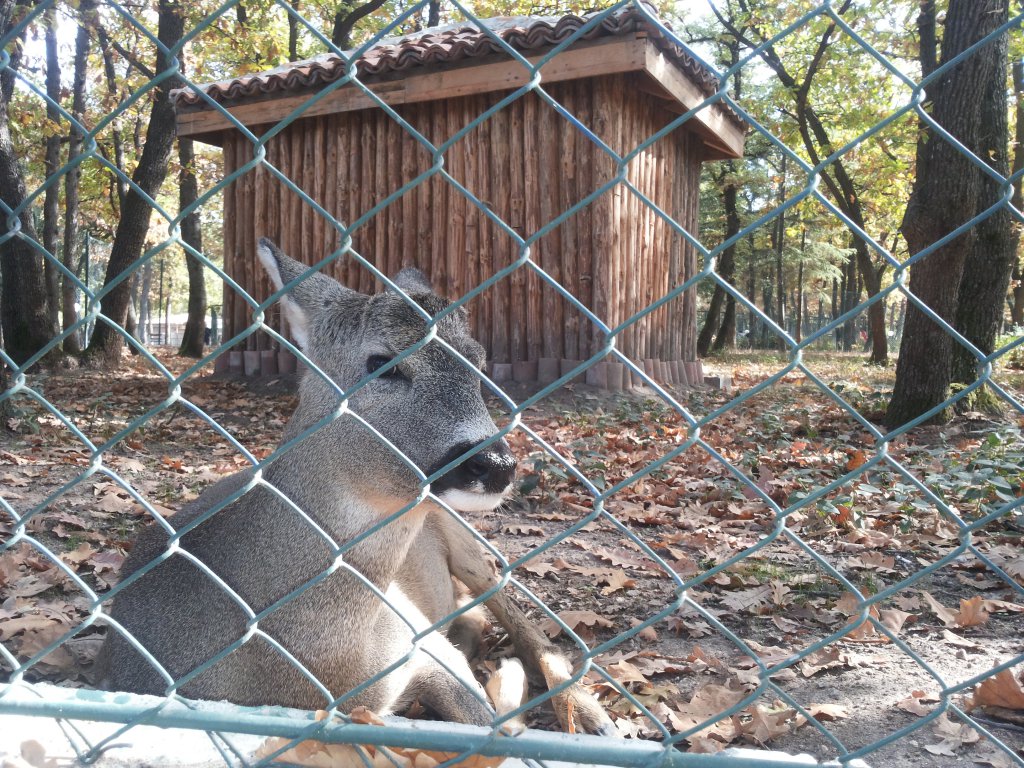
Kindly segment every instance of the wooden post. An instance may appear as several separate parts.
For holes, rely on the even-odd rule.
[[[615,227],[613,198],[615,189],[610,189],[590,204],[593,218],[593,247],[591,265],[593,296],[591,309],[601,320],[610,325],[612,320],[610,305],[612,280],[609,257],[612,241],[611,229]],[[607,143],[614,143],[612,133],[616,117],[616,99],[614,91],[605,79],[593,81],[594,97],[594,129],[598,136]],[[598,156],[605,161],[600,164],[600,172],[595,168],[595,187],[607,182],[614,173],[614,165],[602,154]],[[594,354],[604,343],[603,333],[595,327],[591,334],[590,354]],[[599,375],[588,373],[588,383]]]
[[[224,246],[223,257],[225,273],[234,278],[238,275],[235,260],[235,231],[233,223],[237,217],[236,192],[237,185],[233,183],[226,186],[223,192],[223,209],[224,221],[223,228]],[[222,342],[232,338],[236,332],[234,325],[234,305],[237,293],[224,282],[222,292],[222,321],[223,327]],[[227,177],[234,169],[234,137],[228,137],[225,141],[223,152],[224,156],[224,172]]]
[[[558,212],[566,210],[578,201],[580,197],[578,174],[577,128],[565,120],[559,119],[555,124],[560,141],[559,154],[561,161],[559,168],[560,181],[559,185]],[[561,283],[566,290],[575,297],[580,298],[580,285],[577,264],[578,254],[577,235],[583,218],[578,213],[565,221],[558,231],[560,238],[560,251],[559,255]],[[559,303],[563,308],[561,329],[563,336],[561,358],[576,358],[579,353],[579,333],[580,315],[578,310],[564,299],[558,298]],[[559,85],[555,92],[565,106],[578,116],[581,103],[578,86],[572,83]]]

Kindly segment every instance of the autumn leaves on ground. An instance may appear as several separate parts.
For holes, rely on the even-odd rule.
[[[737,403],[736,398],[784,367],[785,361],[747,356],[711,362],[734,379],[733,392],[679,391],[678,400],[697,420],[734,401],[700,431],[697,445],[685,420],[652,395],[609,396],[576,384],[558,391],[524,414],[522,421],[601,492],[630,480],[595,514],[593,494],[521,428],[508,437],[520,461],[519,494],[501,510],[471,520],[511,563],[522,601],[558,642],[573,642],[531,599],[541,600],[585,642],[604,646],[588,679],[625,736],[654,739],[682,733],[681,748],[708,753],[732,746],[768,746],[827,758],[838,753],[835,740],[854,752],[920,721],[923,727],[865,756],[874,765],[1013,764],[983,733],[963,725],[951,705],[964,710],[1010,749],[1024,749],[1024,669],[992,670],[1021,653],[1024,568],[1020,511],[1009,507],[1022,495],[1023,423],[966,413],[944,428],[923,428],[893,441],[881,461],[866,423],[877,422],[891,383],[885,371],[862,367],[854,357],[811,357],[808,368],[867,422],[861,422],[801,371],[791,372],[763,392]],[[32,538],[58,555],[90,587],[103,592],[115,581],[134,532],[148,517],[129,491],[102,471],[76,482],[89,465],[89,454],[66,426],[42,407],[21,396],[0,450],[0,497],[19,515],[45,502],[26,527]],[[116,436],[142,415],[157,410],[105,453],[103,463],[167,516],[211,482],[248,464],[243,455],[181,403],[158,409],[167,398],[168,383],[142,361],[115,382],[94,373],[46,374],[28,383],[98,445]],[[0,641],[21,659],[32,657],[81,622],[89,607],[83,591],[40,550],[25,543],[0,555]],[[201,376],[186,382],[182,394],[259,458],[272,451],[296,400],[287,381],[250,382]],[[90,626],[36,664],[29,677],[85,686],[102,629]],[[511,649],[495,631],[479,664],[482,674]],[[530,726],[553,729],[553,716],[543,704],[531,711]],[[863,609],[851,588],[881,599]],[[15,527],[9,514],[1,514],[0,537]],[[940,678],[948,686],[964,685],[942,700]],[[182,359],[162,357],[171,369],[185,369]]]

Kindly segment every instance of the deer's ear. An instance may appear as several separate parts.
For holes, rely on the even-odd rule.
[[[310,330],[316,315],[327,305],[361,295],[343,286],[334,279],[315,271],[311,272],[309,267],[284,254],[270,239],[263,237],[258,242],[257,255],[276,291],[281,289],[298,278],[298,283],[290,287],[280,300],[294,338],[299,347],[306,349],[309,344]]]
[[[415,268],[410,267],[401,270],[393,281],[395,285],[408,294],[412,294],[435,293],[434,289],[428,277],[421,271]]]

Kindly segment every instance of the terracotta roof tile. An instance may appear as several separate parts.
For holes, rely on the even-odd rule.
[[[383,40],[365,52],[354,61],[359,76],[372,76],[411,70],[419,67],[456,62],[500,53],[504,50],[488,33],[471,24],[460,24],[403,37]],[[291,63],[270,71],[212,83],[200,87],[210,97],[220,103],[229,104],[270,94],[309,90],[335,81],[346,75],[347,60],[331,52],[309,60]],[[603,18],[602,22],[582,35],[585,40],[644,32],[708,96],[718,89],[718,80],[704,66],[669,39],[634,6]],[[569,15],[561,17],[496,17],[480,22],[515,51],[530,52],[552,47],[565,40],[582,27],[590,17]],[[171,93],[177,107],[211,108],[193,89],[180,89]]]

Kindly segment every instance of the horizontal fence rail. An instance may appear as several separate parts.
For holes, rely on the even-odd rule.
[[[342,75],[303,94],[288,113],[258,135],[188,74],[187,49],[242,3],[230,0],[193,23],[170,48],[157,37],[153,12],[111,0],[100,3],[101,10],[133,26],[147,50],[159,51],[159,65],[99,123],[88,127],[15,65],[13,43],[54,8],[69,13],[73,4],[45,0],[22,10],[0,46],[0,71],[11,75],[17,93],[29,96],[82,136],[82,154],[48,176],[13,209],[1,202],[0,246],[24,241],[86,298],[78,322],[23,362],[0,350],[10,378],[0,403],[29,404],[48,414],[77,440],[85,457],[75,475],[37,504],[26,506],[0,489],[1,552],[26,547],[42,562],[56,567],[85,600],[85,619],[24,658],[0,641],[0,717],[26,715],[69,721],[69,739],[82,760],[93,761],[139,724],[209,731],[227,764],[250,764],[221,733],[283,737],[284,745],[255,764],[265,765],[302,740],[426,749],[454,754],[449,763],[475,754],[635,767],[659,765],[799,765],[807,759],[744,754],[687,754],[684,741],[716,722],[726,722],[765,695],[802,715],[845,764],[852,764],[948,715],[981,733],[1011,764],[1024,765],[1020,749],[958,703],[974,686],[1024,662],[1021,652],[965,681],[951,682],[877,614],[881,604],[969,554],[1019,598],[1021,583],[975,544],[983,526],[1021,514],[1020,486],[983,518],[967,518],[896,455],[894,447],[907,433],[984,386],[1021,418],[1024,407],[995,377],[995,366],[1022,343],[1020,338],[988,354],[977,348],[910,290],[909,268],[1001,210],[1024,222],[1010,200],[1023,172],[1004,178],[933,119],[925,105],[927,88],[999,36],[1021,34],[1021,14],[918,82],[852,28],[833,2],[822,2],[726,69],[715,66],[693,49],[645,3],[620,2],[585,17],[584,23],[536,57],[512,46],[468,6],[453,0],[450,9],[487,37],[497,56],[518,66],[521,85],[503,89],[490,106],[436,144],[357,69],[356,60],[426,12],[428,2],[391,7],[389,22],[352,52],[339,51],[297,4],[280,0],[272,7],[349,64]],[[330,690],[264,628],[276,614],[339,572],[368,590],[399,616],[403,610],[349,561],[361,544],[426,501],[445,508],[499,564],[500,581],[458,614],[504,589],[516,592],[541,619],[555,622],[580,661],[572,677],[483,728],[428,721],[368,725],[350,720],[348,701],[377,679],[430,648],[425,640],[449,618],[425,628],[404,618],[412,637],[409,653],[354,692]],[[847,215],[823,182],[822,175],[899,119],[919,120],[1004,190],[1003,198],[924,250],[902,260]],[[884,120],[813,163],[764,126],[729,89],[767,49],[814,24],[833,24],[906,89],[907,96]],[[726,250],[807,202],[840,221],[894,271],[891,285],[802,338],[781,326],[717,271]],[[889,431],[869,419],[809,365],[806,354],[875,303],[903,296],[976,358],[980,377],[935,408]],[[562,103],[558,81],[547,77],[565,53],[625,13],[631,13],[717,78],[717,86],[622,153]],[[743,126],[748,141],[763,140],[801,181],[771,209],[717,244],[709,245],[632,174],[631,165],[675,132],[688,130],[712,110]],[[602,181],[548,219],[525,225],[504,220],[451,162],[459,143],[477,138],[489,119],[528,100],[547,111],[609,170]],[[756,385],[708,406],[691,402],[630,352],[635,330],[694,294],[699,286],[719,286],[779,340],[789,362]],[[845,637],[861,622],[892,643],[938,688],[939,704],[931,714],[866,745],[850,749],[775,679]],[[801,375],[815,394],[850,418],[873,440],[872,452],[799,497],[780,500],[708,436],[725,417],[759,405],[758,397],[790,375]],[[886,472],[937,511],[958,543],[940,557],[872,594],[861,588],[790,525],[873,472]],[[720,469],[721,483],[764,505],[773,523],[742,551],[691,574],[677,573],[660,548],[609,509],[626,490],[654,477],[692,450]],[[478,275],[452,303],[433,314],[394,283],[395,275],[355,244],[380,213],[437,184],[512,247],[512,258]],[[346,87],[390,122],[388,128],[430,161],[395,188],[379,189],[374,203],[346,221],[282,166],[275,141]],[[757,685],[710,720],[673,731],[603,665],[600,658],[674,615],[697,616],[755,664]],[[636,214],[695,254],[695,271],[664,278],[664,288],[620,318],[600,311],[566,288],[568,277],[540,256],[546,237],[587,213],[610,192],[628,197]],[[354,420],[388,447],[419,481],[420,495],[348,541],[338,541],[309,513],[264,477],[278,462],[342,419]],[[578,484],[589,505],[564,530],[517,559],[486,540],[430,486],[473,455],[519,435],[552,470]],[[339,265],[399,294],[426,329],[423,337],[345,390],[277,323],[278,302],[295,296],[318,270],[332,274]],[[420,352],[439,349],[475,376],[501,413],[498,433],[428,473],[359,414],[360,397]],[[234,130],[244,149],[192,206],[176,213],[101,153],[98,140],[111,125],[170,83]],[[691,596],[728,570],[782,545],[795,547],[804,563],[856,598],[848,623],[786,657],[764,658],[719,615]],[[605,640],[592,640],[566,623],[516,576],[516,570],[594,523],[605,525],[657,568],[670,586],[642,622]],[[258,173],[275,188],[299,196],[321,221],[321,241],[334,244],[311,266],[265,298],[247,290],[242,277],[187,241],[181,232],[186,218],[195,211],[219,210],[220,199]],[[527,418],[530,410],[601,363],[621,364],[626,381],[641,383],[680,430],[673,448],[634,471],[606,474],[605,464],[592,469],[550,442]],[[116,280],[105,283],[75,274],[25,230],[22,217],[55,185],[87,164],[101,168],[152,208],[162,237]],[[444,335],[445,324],[512,275],[564,302],[593,341],[571,365],[522,396],[491,366],[482,370]],[[300,518],[329,556],[330,566],[267,607],[250,606],[211,565],[188,551],[186,535],[248,493],[266,493]],[[101,308],[116,287],[173,248],[184,250],[217,276],[235,303],[222,309],[224,335],[203,358],[178,375]],[[333,405],[270,453],[252,449],[184,388],[201,370],[260,338],[273,350],[292,353]],[[245,632],[184,677],[176,677],[109,612],[116,597],[172,557],[185,557],[244,614]],[[247,480],[196,519],[180,527],[113,457],[132,435],[181,409],[198,419],[246,462]],[[167,534],[167,549],[139,571],[105,590],[83,579],[33,524],[45,508],[97,478],[118,486]],[[97,434],[76,415],[62,411],[33,370],[71,334],[105,326],[114,330],[166,383],[158,399],[111,434]],[[255,639],[269,644],[324,696],[326,716],[268,707],[203,707],[178,693],[195,677]],[[164,689],[159,697],[63,688],[37,683],[38,666],[49,654],[98,628],[122,634],[159,675]],[[530,730],[506,736],[502,726],[585,678],[615,691],[661,730],[654,739],[621,739]],[[75,737],[74,720],[112,724],[100,741]]]

